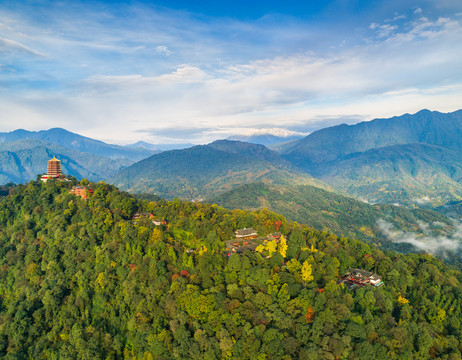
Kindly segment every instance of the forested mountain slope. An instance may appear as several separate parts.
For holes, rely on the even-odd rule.
[[[202,146],[196,146],[188,149],[168,151],[155,155],[134,164],[115,175],[111,180],[116,186],[131,192],[141,192],[154,193],[164,198],[171,199],[177,197],[185,199],[193,199],[208,198],[229,190],[237,186],[255,181],[262,181],[281,185],[290,184],[308,184],[328,189],[329,186],[301,171],[296,169],[289,163],[283,160],[274,152],[260,145],[228,141],[220,141]]]
[[[90,184],[95,194],[87,201],[68,193],[68,189],[75,184],[50,181],[44,184],[34,182],[16,187],[10,195],[0,199],[0,356],[9,359],[130,359],[296,359],[337,358],[360,359],[456,359],[461,357],[461,274],[430,255],[385,253],[357,240],[342,238],[288,222],[281,216],[267,211],[251,212],[238,210],[230,211],[214,205],[175,201],[139,202],[105,183]],[[279,244],[273,252],[234,254],[228,257],[220,251],[237,228],[253,227],[262,235],[279,230],[287,237],[287,248]],[[386,284],[379,288],[366,287],[351,292],[339,281],[350,266],[375,271]],[[135,222],[129,219],[136,212],[150,212],[157,218],[166,220],[167,224],[158,228],[148,219]]]
[[[430,144],[462,152],[462,144],[459,140],[462,136],[462,110],[450,113],[442,113],[435,111],[423,110],[415,114],[407,114],[387,119],[377,119],[352,125],[339,125],[316,131],[304,138],[293,143],[284,153],[288,159],[300,166],[305,165],[306,168],[311,168],[310,164],[318,164],[338,159],[345,155],[388,146],[418,143]]]
[[[417,144],[398,145],[385,147],[348,155],[340,159],[318,167],[314,171],[315,176],[329,183],[334,187],[359,198],[363,198],[373,203],[394,203],[410,205],[416,205],[428,203],[436,206],[462,198],[462,152],[456,151],[433,145],[415,143]]]
[[[344,196],[307,185],[286,186],[282,187],[258,182],[240,186],[207,201],[232,209],[241,208],[256,210],[265,208],[271,211],[282,214],[290,220],[311,226],[319,230],[328,230],[340,236],[347,236],[369,241],[379,242],[386,239],[378,225],[379,220],[387,221],[400,230],[418,232],[420,223],[429,223],[438,222],[446,225],[446,229],[452,229],[451,221],[443,215],[434,211],[408,208],[385,204],[377,205],[372,205]]]

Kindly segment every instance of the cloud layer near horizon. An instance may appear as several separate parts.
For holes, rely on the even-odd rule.
[[[238,132],[269,128],[282,128],[305,132],[342,122],[354,122],[418,111],[423,108],[442,111],[459,110],[462,96],[462,16],[451,11],[436,13],[431,17],[418,7],[402,13],[380,13],[373,19],[365,15],[362,22],[352,17],[350,22],[334,23],[334,19],[321,14],[320,20],[308,22],[292,17],[267,16],[251,21],[228,18],[212,18],[182,11],[140,5],[112,7],[101,5],[92,8],[78,3],[68,7],[52,6],[39,8],[35,17],[28,15],[29,7],[0,7],[0,106],[4,120],[2,132],[21,127],[34,130],[59,126],[96,138],[126,143],[140,139],[152,142],[206,142]]]

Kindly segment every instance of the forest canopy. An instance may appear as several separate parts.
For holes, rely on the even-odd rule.
[[[7,359],[277,359],[460,359],[462,349],[461,312],[462,274],[429,254],[401,254],[383,251],[358,240],[343,238],[286,220],[283,216],[267,211],[227,210],[217,205],[165,200],[137,200],[107,183],[73,182],[31,182],[11,188],[0,201],[0,357]],[[224,242],[233,238],[235,230],[252,226],[262,236],[279,230],[286,240],[286,245],[227,255]],[[377,273],[386,284],[378,289],[368,285],[352,292],[340,281],[351,266]],[[94,193],[86,200],[68,192],[75,185],[89,186]]]

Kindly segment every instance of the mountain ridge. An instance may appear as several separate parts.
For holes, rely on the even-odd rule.
[[[447,147],[456,150],[462,150],[462,145],[458,140],[462,135],[462,110],[448,113],[444,113],[424,109],[414,114],[406,114],[386,119],[381,118],[352,125],[343,124],[318,130],[296,142],[289,148],[284,150],[283,157],[292,158],[298,154],[302,154],[309,162],[314,164],[334,160],[343,155],[386,146],[410,143],[421,142]],[[437,127],[439,121],[445,121],[444,127]],[[299,153],[302,149],[305,153]],[[298,163],[297,158],[293,162]]]
[[[353,125],[339,125],[317,131],[300,140],[280,149],[281,157],[336,188],[358,198],[363,198],[372,202],[405,203],[415,206],[412,199],[425,197],[429,195],[436,196],[434,205],[439,206],[448,201],[462,200],[462,157],[458,154],[462,153],[462,110],[449,113],[441,113],[436,111],[422,110],[414,114],[406,114],[388,119],[378,119]],[[389,196],[387,188],[391,183],[396,196]]]

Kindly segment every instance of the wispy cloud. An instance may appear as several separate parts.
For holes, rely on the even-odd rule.
[[[306,133],[325,126],[418,111],[424,107],[442,111],[457,110],[462,96],[462,31],[461,20],[450,12],[432,18],[423,10],[395,11],[363,20],[360,15],[343,24],[324,15],[323,22],[305,21],[291,17],[268,16],[249,21],[227,18],[214,18],[142,4],[105,6],[98,3],[84,6],[79,2],[37,8],[34,17],[27,6],[10,9],[0,6],[0,48],[8,53],[0,69],[0,107],[9,120],[6,125],[35,129],[46,128],[48,124],[61,122],[61,126],[93,136],[103,133],[114,141],[132,142],[142,136],[144,140],[154,142],[175,136],[174,128],[191,129],[189,142],[210,142],[214,137],[234,133],[233,129],[284,128]],[[7,79],[8,72],[1,69],[15,69]],[[177,130],[178,136],[187,136]]]
[[[380,218],[377,223],[383,234],[390,240],[397,243],[405,243],[413,245],[418,249],[424,251],[434,254],[442,254],[444,255],[450,252],[456,252],[462,249],[462,223],[456,223],[450,231],[444,230],[448,225],[437,222],[430,224],[419,222],[420,233],[412,232],[407,232],[395,229],[392,224]]]
[[[46,55],[38,51],[32,49],[16,41],[8,39],[2,38],[0,36],[0,53],[17,52],[21,52],[34,55],[37,56],[45,57]]]

